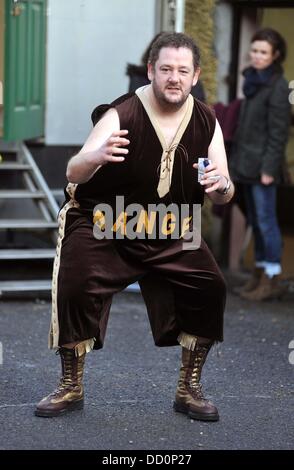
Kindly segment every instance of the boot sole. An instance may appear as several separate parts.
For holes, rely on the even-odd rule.
[[[185,414],[190,418],[195,420],[208,421],[218,421],[219,419],[219,415],[215,413],[213,414],[204,414],[198,413],[191,411],[187,405],[185,405],[174,402],[173,407],[174,411],[179,412]]]
[[[67,412],[83,409],[84,405],[84,401],[83,399],[72,403],[65,408],[61,410],[56,411],[52,410],[41,410],[37,409],[34,411],[34,415],[40,417],[44,417],[49,418],[58,416]]]

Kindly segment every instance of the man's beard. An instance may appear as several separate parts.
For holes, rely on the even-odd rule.
[[[158,102],[166,109],[168,109],[173,110],[181,108],[182,106],[186,101],[189,95],[190,91],[190,90],[185,93],[180,88],[181,95],[178,99],[177,101],[168,98],[158,87],[155,80],[154,80],[152,84],[154,94]]]

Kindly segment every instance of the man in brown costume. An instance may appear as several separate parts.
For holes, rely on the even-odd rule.
[[[176,238],[157,235],[156,239],[143,238],[111,237],[98,238],[93,235],[94,224],[102,217],[101,229],[108,223],[105,213],[94,210],[100,202],[114,209],[117,195],[123,196],[126,204],[139,204],[146,209],[150,204],[177,205],[188,204],[190,208],[203,203],[205,192],[215,204],[225,204],[231,199],[234,189],[229,177],[222,133],[213,113],[208,107],[190,95],[191,87],[196,84],[200,73],[199,62],[199,51],[192,39],[181,33],[167,33],[160,36],[152,47],[148,67],[148,74],[151,84],[119,98],[110,105],[99,105],[92,114],[94,128],[80,152],[70,160],[67,169],[68,185],[66,189],[67,198],[59,214],[59,237],[53,275],[52,300],[52,318],[49,339],[49,346],[59,351],[62,367],[62,375],[58,388],[38,404],[35,412],[37,416],[50,417],[83,407],[83,390],[82,379],[85,356],[90,350],[102,348],[113,294],[138,280],[146,304],[155,344],[159,346],[182,345],[182,362],[174,406],[175,411],[187,414],[190,418],[211,421],[219,420],[217,408],[203,396],[200,381],[202,368],[212,344],[223,339],[223,317],[226,290],[222,274],[203,239],[197,249],[185,248],[183,232]],[[201,182],[197,183],[198,157],[208,157],[211,162],[207,167]],[[170,226],[164,232],[170,234]]]

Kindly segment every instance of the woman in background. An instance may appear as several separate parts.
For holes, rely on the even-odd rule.
[[[290,117],[289,89],[288,84],[283,75],[282,63],[286,56],[286,43],[282,36],[276,31],[268,27],[255,33],[251,40],[250,57],[250,66],[243,71],[244,79],[243,90],[245,97],[241,107],[239,122],[235,136],[230,159],[230,173],[233,180],[243,185],[247,214],[248,223],[252,226],[254,239],[255,266],[251,278],[243,288],[240,294],[243,298],[260,301],[278,297],[283,293],[283,288],[280,283],[282,248],[282,240],[276,212],[276,203],[277,185],[281,180],[289,129]]]

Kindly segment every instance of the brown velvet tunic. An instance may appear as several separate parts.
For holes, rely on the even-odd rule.
[[[52,347],[76,341],[82,341],[95,338],[94,349],[100,349],[103,344],[113,294],[124,289],[128,285],[138,280],[146,304],[155,344],[159,346],[178,345],[177,337],[181,331],[219,341],[223,340],[223,316],[225,301],[225,287],[223,278],[212,255],[203,240],[199,249],[186,251],[182,249],[182,240],[96,240],[93,235],[93,208],[100,202],[114,204],[116,195],[124,196],[126,204],[139,203],[146,208],[149,203],[203,204],[203,189],[197,182],[197,171],[191,166],[200,157],[207,156],[208,148],[214,132],[215,116],[205,104],[195,100],[191,119],[181,139],[181,150],[176,150],[170,190],[163,198],[159,197],[157,191],[162,150],[158,137],[139,98],[134,93],[121,97],[110,105],[99,106],[91,113],[94,125],[109,108],[115,107],[119,116],[121,129],[129,129],[129,153],[123,163],[104,165],[87,183],[76,185],[69,184],[66,194],[66,202],[60,213],[60,237],[55,265],[53,296],[53,312],[50,335]]]
[[[174,202],[178,204],[185,203],[203,203],[203,188],[197,183],[197,172],[192,166],[198,158],[207,156],[208,148],[215,129],[215,117],[212,111],[206,105],[195,99],[192,117],[180,143],[187,149],[188,162],[182,150],[176,150],[172,180],[169,194],[160,199],[157,193],[159,167],[161,162],[162,148],[156,133],[137,95],[133,94],[128,94],[121,97],[110,105],[100,105],[92,112],[92,119],[94,126],[105,112],[112,107],[116,108],[120,121],[120,128],[129,130],[128,138],[130,141],[129,152],[124,162],[117,164],[108,164],[102,167],[88,182],[78,185],[75,194],[75,198],[82,208],[92,211],[94,206],[99,202],[106,202],[113,203],[116,195],[124,195],[126,205],[135,202],[144,205],[151,203],[161,203],[168,204]]]

